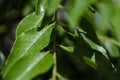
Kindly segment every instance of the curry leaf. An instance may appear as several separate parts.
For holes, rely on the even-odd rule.
[[[18,63],[20,59],[21,60],[24,56],[33,55],[34,53],[38,53],[39,52],[43,49],[49,44],[50,38],[51,33],[54,27],[54,24],[51,24],[51,25],[44,27],[41,31],[37,31],[37,28],[32,29],[25,32],[18,36],[17,37],[13,47],[9,56],[7,60],[6,64],[2,73],[3,74],[3,78],[7,77],[5,76],[8,75],[12,67],[16,65],[17,61]],[[24,25],[24,22],[23,23]]]
[[[27,55],[23,57],[11,68],[9,72],[3,79],[4,80],[29,80],[33,78],[39,74],[39,75],[44,73],[50,69],[53,63],[53,59],[52,55],[48,52],[40,52],[42,53],[38,52],[31,55]]]
[[[38,15],[34,14],[36,13],[34,12],[23,19],[19,24],[17,30],[17,36],[20,35],[20,34],[25,32],[26,31],[39,27],[41,25],[43,17],[44,17],[45,12],[44,11],[40,11],[42,12]]]

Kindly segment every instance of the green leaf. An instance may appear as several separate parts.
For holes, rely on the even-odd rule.
[[[98,39],[95,31],[93,27],[94,27],[94,26],[91,21],[86,18],[88,17],[83,17],[80,22],[80,28],[81,28],[86,32],[85,36],[94,42],[98,44],[99,44],[99,40]],[[79,30],[79,32],[80,32],[80,31]]]
[[[116,10],[112,19],[111,20],[112,23],[115,36],[120,43],[120,30],[119,32],[120,28],[120,21],[119,23],[120,19],[120,8],[119,4],[114,4],[116,5],[115,8]]]
[[[100,3],[98,4],[99,13],[97,12],[94,14],[95,15],[95,22],[96,22],[96,24],[98,27],[97,27],[97,31],[99,31],[99,33],[101,33],[101,34],[106,34],[106,33],[108,30],[111,30],[112,31],[113,30],[110,23],[109,23],[111,18],[111,19],[115,11],[114,6],[111,3]],[[99,14],[100,13],[100,14]]]
[[[118,47],[114,44],[118,44],[120,43],[116,43],[112,38],[108,38],[103,36],[101,36],[102,40],[101,39],[101,43],[103,43],[103,44],[107,50],[109,52],[110,56],[115,58],[116,56],[116,58],[120,56]]]
[[[35,53],[31,55],[27,55],[23,57],[11,68],[9,72],[3,79],[4,80],[30,80],[36,76],[44,73],[49,70],[52,66],[53,62],[53,56],[48,52],[37,52],[39,53]]]
[[[120,33],[120,30],[119,32],[120,26],[119,28],[120,22],[119,24],[120,18],[120,14],[119,16],[120,12],[120,8],[119,3],[99,3],[98,6],[100,12],[102,16],[102,21],[101,25],[102,23],[101,28],[102,26],[104,30],[109,29],[110,29],[111,25],[112,27],[113,33],[118,41],[120,41],[120,35],[119,37]],[[109,21],[110,23],[111,24],[108,23]]]
[[[103,54],[107,59],[108,57],[107,52],[102,46],[95,43],[89,39],[83,34],[81,34],[81,35],[86,42],[91,46],[91,48],[96,50],[102,53],[103,53]]]
[[[67,33],[67,37],[72,41],[73,41],[73,43],[74,47],[72,48],[70,49],[72,50],[67,50],[68,48],[67,49],[63,47],[61,47],[62,49],[69,52],[73,50],[74,56],[75,55],[79,57],[85,56],[90,57],[93,55],[93,50],[91,46],[87,43],[81,35],[78,36],[77,34]],[[77,44],[76,45],[76,43],[77,43]],[[75,49],[73,49],[73,48],[74,48]]]
[[[99,3],[98,6],[100,12],[102,16],[102,21],[101,25],[104,27],[108,26],[105,24],[109,24],[107,23],[113,14],[114,8],[114,6],[110,3]]]
[[[105,38],[105,36],[101,36],[99,35],[101,39],[103,39],[101,42],[103,43],[110,54],[110,56],[115,57],[119,57],[119,51],[117,47],[118,46],[119,46],[119,42],[116,42],[119,41],[120,41],[120,35],[119,37],[120,33],[120,30],[119,32],[120,26],[119,28],[120,22],[119,24],[120,18],[120,14],[119,16],[120,12],[120,9],[119,11],[120,7],[119,4],[115,3],[100,3],[98,4],[99,10],[102,16],[102,21],[101,19],[102,23],[100,24],[103,24],[99,27],[103,27],[103,30],[107,32],[106,33],[110,35],[113,34],[112,37],[114,35],[115,36],[117,40],[117,41],[115,40],[106,36]],[[113,45],[116,44],[117,46]],[[100,32],[103,33],[103,31]],[[111,26],[110,24],[111,22]]]
[[[105,46],[108,51],[110,54],[110,56],[115,58],[116,56],[116,58],[120,56],[118,47],[113,44],[108,42],[109,41],[104,41]]]
[[[58,44],[59,47],[68,52],[73,53],[74,49],[74,47],[67,46],[59,45]]]
[[[58,80],[70,80],[64,77],[58,73],[57,74]]]
[[[25,32],[18,36],[17,37],[13,47],[9,56],[6,62],[6,67],[5,65],[2,75],[3,73],[3,77],[7,77],[5,76],[8,75],[11,69],[14,65],[16,65],[17,62],[25,56],[30,55],[34,55],[32,54],[37,53],[39,52],[43,49],[49,44],[50,38],[51,33],[54,27],[54,24],[51,24],[51,25],[44,27],[41,31],[37,31],[37,28],[32,29]],[[23,23],[24,25],[24,22]]]
[[[55,13],[55,11],[58,7],[61,1],[62,0],[48,0],[48,6],[47,11],[48,15],[51,15],[54,11]]]
[[[42,21],[44,17],[45,12],[44,11],[40,11],[42,12],[38,15],[34,14],[36,13],[34,12],[26,17],[18,24],[17,31],[17,36],[27,31],[41,26]]]
[[[40,11],[46,10],[47,6],[47,1],[49,0],[36,0],[36,14],[40,14],[42,12]]]
[[[96,70],[97,70],[98,65],[95,60],[95,55],[93,54],[94,55],[90,58],[89,58],[85,56],[83,58],[86,64],[87,64]]]
[[[83,14],[88,7],[90,3],[94,2],[96,0],[70,0],[67,5],[67,10],[70,24],[73,26],[77,26],[78,23],[80,18],[81,18]]]

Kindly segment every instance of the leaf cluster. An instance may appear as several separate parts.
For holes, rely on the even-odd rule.
[[[41,80],[49,79],[52,80],[73,80],[77,79],[86,80],[94,80],[98,79],[99,76],[100,80],[104,78],[106,80],[115,80],[119,79],[119,71],[120,65],[118,60],[119,56],[120,36],[120,29],[119,25],[120,25],[119,21],[120,17],[120,9],[119,2],[112,0],[56,0],[36,0],[36,5],[35,3],[36,10],[32,13],[25,17],[18,25],[16,32],[16,39],[10,53],[9,57],[8,57],[4,67],[1,72],[3,80],[28,80],[33,79],[38,76]],[[93,74],[90,73],[92,72]],[[43,77],[45,76],[46,78]]]

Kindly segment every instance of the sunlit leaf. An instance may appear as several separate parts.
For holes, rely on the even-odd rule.
[[[42,20],[44,16],[45,12],[44,11],[40,11],[42,12],[38,15],[34,14],[36,13],[34,12],[26,17],[18,24],[17,31],[17,36],[29,30],[40,27],[42,22]]]
[[[50,24],[52,25],[47,26],[40,31],[37,30],[37,28],[32,29],[25,32],[18,36],[17,37],[13,47],[10,54],[8,58],[4,69],[2,75],[3,73],[3,77],[7,77],[5,76],[8,75],[11,69],[14,65],[16,65],[17,62],[25,56],[30,55],[34,55],[32,54],[37,53],[39,52],[49,44],[50,38],[51,33],[54,27],[54,24]],[[20,24],[22,24],[21,22]],[[28,20],[29,22],[29,19]],[[24,25],[24,22],[23,23]]]
[[[53,63],[53,59],[52,55],[48,52],[37,52],[39,53],[35,53],[31,55],[32,54],[28,55],[27,55],[23,57],[10,69],[8,73],[3,79],[4,80],[29,80],[33,78],[38,75],[42,74],[48,71],[51,67]]]
[[[72,47],[60,45],[59,47],[60,47],[66,51],[67,51],[71,53],[73,53],[74,49],[74,47]]]

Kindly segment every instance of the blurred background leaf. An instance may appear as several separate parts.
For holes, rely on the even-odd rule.
[[[56,43],[55,48],[56,48],[55,53],[56,51],[57,65],[57,69],[56,73],[60,74],[56,74],[56,78],[66,80],[64,79],[83,80],[94,80],[98,79],[103,80],[119,80],[120,66],[119,68],[120,62],[119,58],[120,54],[119,50],[120,44],[120,33],[119,29],[120,10],[120,5],[119,7],[120,1],[118,0],[36,0],[36,2],[32,0],[20,1],[22,0],[0,0],[0,49],[3,53],[3,56],[7,57],[9,53],[13,43],[15,39],[15,33],[16,27],[19,21],[24,17],[32,12],[36,10],[37,15],[36,16],[35,12],[31,14],[31,19],[28,15],[28,22],[24,21],[26,26],[22,25],[21,29],[17,27],[18,31],[17,30],[18,35],[24,31],[26,32],[31,31],[29,37],[33,37],[30,35],[34,34],[34,31],[38,32],[44,29],[44,26],[48,25],[54,22],[55,22],[55,29],[53,29],[53,31],[50,36],[50,43],[42,50],[45,51],[53,51],[53,44]],[[43,74],[36,76],[33,80],[39,79],[40,80],[46,80],[51,79],[52,75],[52,66],[48,71]],[[36,22],[36,19],[43,20],[35,26],[34,22]],[[30,28],[32,27],[37,27],[36,29]],[[45,12],[41,13],[44,9]],[[24,58],[25,62],[26,61],[28,60]],[[21,32],[19,33],[18,32],[19,30]],[[43,40],[44,41],[47,39]]]

